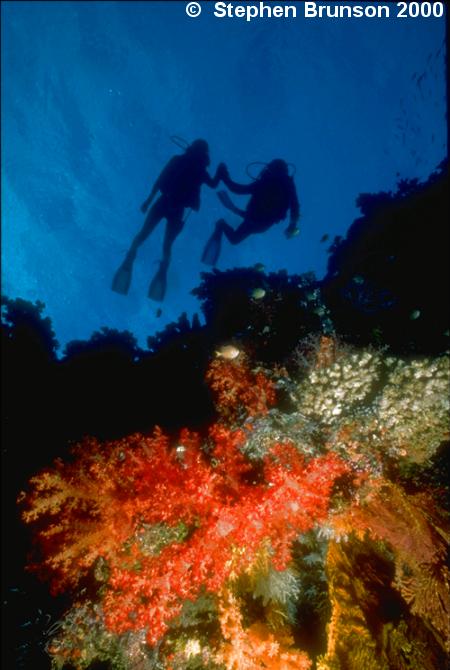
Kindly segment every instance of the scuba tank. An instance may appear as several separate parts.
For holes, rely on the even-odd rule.
[[[178,146],[184,149],[184,153],[173,157],[166,166],[159,177],[159,188],[162,194],[176,204],[198,211],[200,204],[200,191],[209,162],[208,146],[205,140],[196,140],[189,145],[182,137],[172,136],[171,140]]]
[[[265,166],[261,171],[255,180],[255,187],[251,198],[246,209],[246,216],[256,221],[270,221],[274,223],[283,220],[286,216],[290,206],[292,190],[294,188],[293,177],[289,172],[289,164],[280,159],[276,159],[268,163],[262,163]],[[250,163],[248,168],[253,165],[261,163]]]

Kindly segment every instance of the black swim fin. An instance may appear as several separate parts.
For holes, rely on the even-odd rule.
[[[123,295],[127,295],[130,287],[132,276],[132,266],[130,265],[122,264],[119,268],[114,276],[111,288],[115,292]]]
[[[160,268],[154,277],[150,284],[148,292],[148,297],[153,300],[160,302],[162,302],[164,298],[166,290],[167,280],[167,266],[161,264]]]
[[[205,264],[215,266],[218,260],[220,254],[221,248],[222,232],[220,228],[217,228],[211,236],[206,244],[202,254],[201,261]]]

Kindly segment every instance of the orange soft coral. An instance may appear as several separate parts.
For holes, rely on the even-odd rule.
[[[218,358],[211,363],[206,374],[206,379],[214,395],[216,407],[222,419],[232,424],[239,418],[265,414],[270,406],[274,405],[276,398],[274,384],[260,371],[255,372],[249,368],[245,361],[240,358],[235,360],[229,360]]]
[[[225,592],[222,597],[220,609],[220,623],[224,641],[217,655],[217,660],[225,665],[228,670],[260,670],[264,669],[277,670],[308,670],[312,665],[306,653],[292,650],[293,640],[286,631],[279,631],[275,633],[262,623],[255,623],[245,630],[242,625],[242,619],[237,600],[230,592]]]

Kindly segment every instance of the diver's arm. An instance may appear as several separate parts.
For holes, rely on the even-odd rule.
[[[222,179],[225,184],[229,190],[236,194],[242,195],[245,194],[249,194],[253,193],[254,187],[255,182],[245,185],[236,183],[231,179],[229,175],[228,170],[226,170],[223,175]]]
[[[217,188],[220,182],[224,178],[224,174],[227,174],[227,169],[224,163],[220,163],[217,168],[215,176],[212,178],[206,170],[205,174],[204,183],[209,187],[213,189]]]
[[[151,192],[148,197],[141,206],[141,210],[144,214],[145,213],[159,190],[159,178],[156,183],[154,185]]]

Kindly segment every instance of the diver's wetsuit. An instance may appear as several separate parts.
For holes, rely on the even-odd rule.
[[[163,264],[168,265],[170,261],[171,249],[174,241],[184,227],[184,210],[188,207],[198,212],[200,205],[200,187],[205,184],[212,188],[216,188],[220,181],[220,173],[219,169],[213,179],[209,174],[206,166],[196,164],[193,160],[186,160],[186,155],[173,157],[164,169],[154,186],[152,194],[160,190],[162,194],[151,207],[141,230],[133,240],[126,258],[125,263],[133,263],[138,248],[148,237],[163,218],[167,219],[167,223],[163,245]]]
[[[167,270],[170,262],[172,245],[184,226],[184,209],[189,208],[199,211],[201,186],[205,184],[215,189],[227,168],[220,164],[213,179],[208,173],[209,159],[209,151],[207,141],[199,139],[195,141],[188,147],[183,155],[174,156],[168,163],[155,183],[149,196],[140,209],[145,212],[157,194],[162,193],[151,208],[140,231],[133,240],[124,261],[113,277],[112,290],[123,295],[127,295],[130,285],[133,265],[138,249],[164,217],[167,221],[163,245],[163,257],[159,268],[150,285],[148,294],[150,298],[160,301],[165,297]]]
[[[243,214],[243,221],[235,230],[222,219],[216,225],[225,235],[231,244],[238,244],[252,234],[265,232],[275,224],[282,221],[290,210],[291,223],[290,228],[294,227],[299,218],[299,202],[293,179],[287,173],[282,175],[267,175],[247,185],[242,185],[235,182],[225,173],[222,179],[231,192],[241,195],[248,194],[252,196]]]

